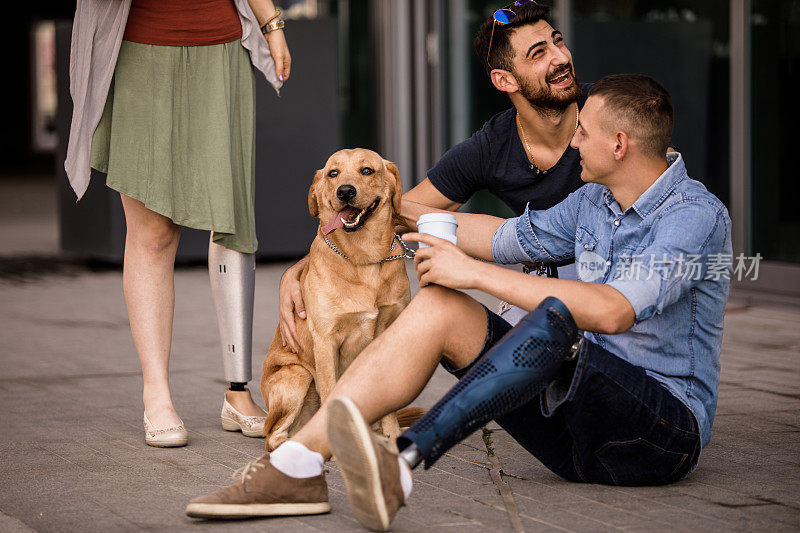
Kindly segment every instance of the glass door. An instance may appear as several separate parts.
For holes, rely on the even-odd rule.
[[[748,239],[751,255],[760,254],[764,260],[798,264],[800,260],[800,210],[797,205],[800,198],[800,183],[795,159],[797,118],[800,114],[800,105],[792,94],[800,82],[800,0],[753,0],[750,5],[749,21],[750,41],[750,188],[750,234]]]

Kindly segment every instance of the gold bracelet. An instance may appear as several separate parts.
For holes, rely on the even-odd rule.
[[[260,26],[262,33],[264,33],[264,28],[270,23],[277,18],[280,17],[281,13],[280,9],[276,9],[276,12]]]
[[[285,28],[285,21],[281,19],[272,21],[268,24],[262,29],[262,33],[266,35],[271,32],[277,30]]]

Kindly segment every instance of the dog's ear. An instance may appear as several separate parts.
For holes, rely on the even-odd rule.
[[[317,183],[321,179],[324,169],[319,169],[316,173],[312,182],[308,195],[308,205],[311,216],[315,218],[319,216],[319,208],[317,199],[316,188]]]
[[[397,218],[399,218],[401,207],[402,196],[403,192],[402,187],[402,182],[396,165],[392,162],[384,160],[386,168],[393,176],[395,181],[394,190],[392,197],[392,207]]]

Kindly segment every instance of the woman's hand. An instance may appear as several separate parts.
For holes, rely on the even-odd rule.
[[[291,58],[284,34],[282,29],[271,31],[265,35],[269,48],[271,54],[275,62],[276,73],[280,81],[284,82],[289,79],[291,68]]]
[[[402,238],[408,241],[421,242],[429,245],[429,247],[419,249],[416,253],[414,260],[420,287],[424,287],[431,283],[454,289],[474,289],[477,272],[482,263],[468,256],[456,246],[444,239],[421,233],[406,233]]]

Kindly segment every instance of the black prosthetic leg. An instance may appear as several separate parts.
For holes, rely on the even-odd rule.
[[[550,296],[527,315],[478,361],[464,377],[424,416],[397,439],[402,455],[413,468],[423,460],[427,469],[449,449],[487,422],[516,409],[529,402],[545,389],[565,361],[574,358],[577,353],[578,329],[569,311],[561,301]]]

